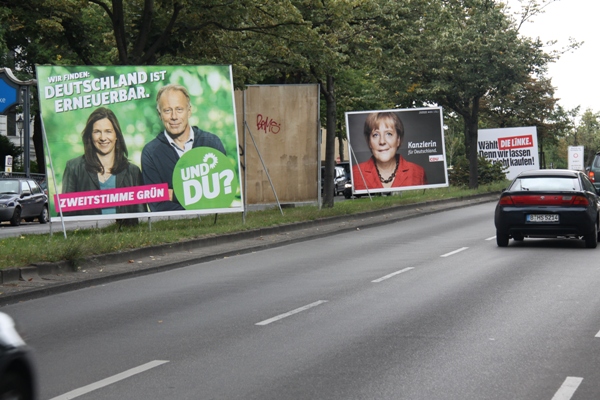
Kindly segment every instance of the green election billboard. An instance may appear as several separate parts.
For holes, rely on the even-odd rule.
[[[240,167],[231,66],[37,66],[37,72],[41,114],[48,147],[49,194],[51,199],[50,215],[53,219],[62,216],[67,220],[116,219],[138,217],[237,212],[244,211],[240,180]]]

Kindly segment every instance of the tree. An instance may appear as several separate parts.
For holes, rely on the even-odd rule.
[[[583,113],[579,122],[575,128],[568,142],[569,145],[578,146],[584,146],[584,160],[586,160],[588,164],[592,161],[594,156],[600,149],[600,113],[594,113],[592,110],[588,109]]]
[[[4,59],[10,62],[9,66],[30,78],[35,77],[35,64],[105,65],[120,64],[150,65],[158,63],[173,64],[201,64],[226,63],[220,49],[228,49],[227,35],[222,32],[260,32],[264,34],[298,24],[298,14],[287,0],[279,1],[267,9],[262,2],[255,0],[222,1],[218,0],[181,0],[176,2],[157,0],[41,0],[24,2],[17,0],[0,0],[1,33],[6,30],[0,49],[5,45],[14,52],[3,52]],[[39,113],[31,113],[36,114],[33,138],[38,160],[43,160],[43,146]],[[246,75],[236,74],[244,80]]]
[[[297,0],[292,2],[301,22],[283,32],[275,30],[266,35],[259,32],[248,32],[243,38],[243,42],[238,41],[243,49],[235,49],[238,59],[240,53],[249,60],[248,48],[258,50],[252,57],[253,69],[262,73],[258,83],[318,83],[325,108],[322,115],[327,134],[325,140],[324,206],[333,207],[333,179],[335,160],[335,140],[341,126],[337,123],[339,114],[338,107],[338,82],[352,75],[353,70],[362,70],[355,50],[358,43],[362,41],[368,33],[367,25],[376,19],[378,10],[376,0]],[[232,51],[228,49],[231,56]]]
[[[271,3],[267,9],[264,3],[256,0],[180,0],[175,2],[163,0],[42,0],[27,2],[15,0],[0,0],[0,5],[9,16],[4,19],[10,26],[15,38],[19,37],[24,61],[39,62],[42,57],[55,64],[63,63],[93,65],[152,65],[170,58],[182,59],[191,56],[193,61],[219,59],[219,38],[223,32],[267,32],[280,27],[297,24],[297,14],[289,1],[284,0]]]
[[[92,60],[84,55],[90,53],[96,57],[93,61],[101,64],[108,59],[106,51],[99,51],[105,31],[97,25],[102,18],[102,14],[93,15],[85,6],[87,2],[81,1],[64,1],[50,2],[46,1],[24,2],[12,0],[0,0],[0,20],[7,29],[2,37],[11,51],[1,53],[5,65],[13,70],[19,79],[24,80],[35,78],[35,64],[81,64]],[[36,87],[32,87],[31,115],[35,117],[32,137],[38,165],[38,172],[45,173],[44,150],[41,121],[38,107]],[[84,57],[77,54],[80,50]]]
[[[325,165],[325,184],[323,206],[333,207],[333,178],[335,159],[335,138],[344,136],[342,129],[344,123],[336,123],[344,111],[356,107],[367,109],[379,108],[385,104],[387,109],[394,106],[393,98],[386,98],[387,92],[381,88],[387,83],[387,78],[383,77],[381,65],[392,61],[386,52],[396,48],[403,49],[407,41],[408,28],[413,26],[413,18],[406,18],[423,1],[363,0],[296,0],[295,5],[310,28],[301,35],[293,36],[285,45],[297,58],[295,63],[277,62],[270,66],[278,72],[274,75],[300,82],[319,82],[325,109],[323,118],[327,131]]]
[[[15,63],[21,70],[33,74],[35,64],[189,64],[220,63],[233,65],[236,88],[251,83],[319,83],[325,110],[322,118],[327,129],[326,146],[325,206],[333,206],[332,186],[335,158],[335,139],[343,136],[343,123],[338,123],[345,110],[388,108],[436,103],[447,108],[463,119],[464,141],[470,159],[471,185],[477,186],[477,159],[475,146],[482,98],[498,99],[516,90],[514,84],[524,83],[528,77],[541,72],[551,57],[543,53],[540,42],[519,38],[515,23],[504,14],[502,5],[495,0],[285,0],[266,3],[258,0],[130,0],[38,0],[34,1],[0,0],[0,19],[9,26],[5,40],[9,48],[15,49]]]
[[[481,112],[481,120],[484,127],[497,128],[531,126],[536,126],[539,146],[540,164],[542,168],[546,167],[544,148],[557,145],[559,139],[564,136],[571,127],[572,122],[568,113],[557,104],[558,100],[554,96],[554,89],[550,80],[542,77],[538,79],[530,77],[524,83],[515,83],[506,95],[494,97],[487,95],[482,99]]]
[[[16,160],[21,154],[21,148],[13,144],[6,136],[0,135],[0,170],[5,171],[6,169],[5,160],[7,155],[13,156],[13,160]]]
[[[448,167],[454,166],[458,161],[460,159],[464,159],[465,155],[464,142],[464,133],[462,129],[463,128],[459,116],[455,113],[451,112],[444,114],[444,121],[445,125],[444,138],[446,157]]]
[[[447,0],[434,4],[438,7],[422,18],[426,21],[418,54],[414,54],[414,98],[434,102],[455,112],[462,117],[464,125],[465,146],[470,165],[470,176],[469,187],[476,188],[478,184],[477,173],[477,139],[482,101],[483,97],[499,98],[510,93],[515,84],[526,82],[530,76],[542,74],[545,67],[552,57],[542,51],[542,44],[538,41],[519,37],[515,24],[504,13],[504,6],[494,0]]]
[[[343,144],[343,140],[347,139],[346,135],[345,112],[351,110],[366,110],[389,109],[395,107],[390,99],[385,95],[386,91],[382,86],[382,82],[379,75],[373,71],[365,68],[347,68],[340,71],[338,76],[338,80],[336,101],[338,105],[336,119],[337,123],[336,138],[338,140],[339,156],[341,160],[346,160],[351,158],[352,154],[346,154]]]

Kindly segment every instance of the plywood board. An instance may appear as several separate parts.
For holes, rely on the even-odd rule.
[[[318,194],[318,172],[319,160],[318,156],[319,108],[319,98],[318,85],[290,85],[268,86],[249,86],[245,92],[236,91],[236,106],[238,122],[238,132],[243,164],[245,178],[244,189],[247,204],[268,204],[276,202],[274,190],[280,203],[316,201]]]

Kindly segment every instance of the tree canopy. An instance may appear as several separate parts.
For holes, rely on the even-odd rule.
[[[470,186],[477,186],[477,156],[475,145],[479,124],[537,125],[545,143],[555,143],[556,132],[566,129],[568,113],[558,108],[550,81],[544,77],[546,65],[558,56],[546,53],[541,41],[520,37],[518,30],[521,23],[537,13],[550,1],[528,0],[520,20],[514,20],[500,0],[272,0],[67,0],[0,0],[0,52],[4,65],[33,77],[35,64],[72,65],[139,65],[232,64],[236,87],[257,83],[319,83],[323,102],[322,121],[327,130],[326,147],[326,186],[332,183],[335,138],[344,136],[342,113],[353,110],[409,107],[436,104],[443,106],[452,117],[462,120],[465,148],[470,160]],[[324,205],[333,206],[332,188],[325,187]]]
[[[423,18],[425,22],[417,52],[412,59],[414,74],[413,90],[415,99],[433,102],[453,111],[462,117],[464,123],[465,147],[470,163],[470,177],[469,186],[474,188],[478,186],[477,164],[478,160],[476,144],[483,98],[498,99],[514,92],[515,85],[524,84],[533,76],[542,75],[548,62],[552,61],[551,57],[543,51],[541,42],[520,37],[514,23],[505,13],[503,4],[492,0],[448,0],[435,3],[435,7]]]

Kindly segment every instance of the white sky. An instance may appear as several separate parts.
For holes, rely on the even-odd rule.
[[[524,36],[539,37],[543,41],[557,40],[555,48],[562,48],[568,46],[570,36],[579,41],[585,42],[579,49],[561,56],[559,60],[549,66],[548,76],[552,78],[552,84],[556,88],[555,97],[559,99],[559,104],[569,110],[581,105],[580,114],[589,108],[594,112],[600,112],[600,79],[598,79],[600,66],[600,0],[557,0],[547,6],[544,13],[534,18],[532,22],[525,23],[520,31]],[[518,0],[504,0],[515,11],[520,9]],[[548,47],[547,52],[552,49]]]

